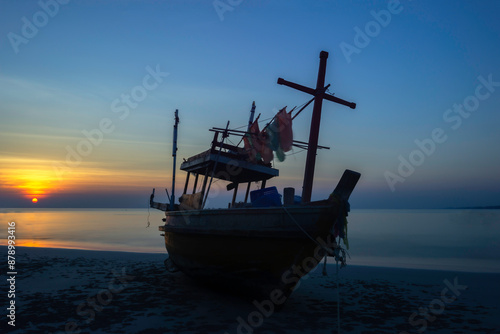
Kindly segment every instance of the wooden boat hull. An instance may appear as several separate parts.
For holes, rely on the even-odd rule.
[[[231,288],[244,287],[260,297],[268,297],[273,290],[278,289],[287,297],[302,277],[316,267],[326,253],[324,247],[332,249],[336,246],[331,232],[342,208],[332,201],[324,201],[319,205],[288,207],[179,211],[166,213],[166,224],[159,229],[165,232],[165,243],[170,259],[181,271],[190,276],[208,282],[215,282]]]

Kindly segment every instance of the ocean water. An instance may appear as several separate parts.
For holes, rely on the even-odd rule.
[[[92,250],[126,251],[139,252],[165,252],[164,243],[157,226],[162,225],[163,212],[153,209],[149,210],[144,209],[14,209],[1,209],[0,218],[4,223],[4,228],[0,233],[0,244],[6,244],[7,222],[16,221],[16,244],[20,246],[81,249]],[[148,218],[151,223],[148,228]]]
[[[451,270],[478,272],[500,272],[500,210],[354,210],[348,216],[348,234],[352,263],[363,265]]]
[[[349,256],[347,264],[392,267],[452,270],[476,272],[500,272],[500,210],[354,210],[349,214],[348,221]],[[0,245],[7,245],[7,222],[16,221],[16,246],[68,248],[119,251],[165,253],[164,242],[158,229],[164,214],[158,210],[136,209],[0,209],[0,220],[4,223],[0,235]]]

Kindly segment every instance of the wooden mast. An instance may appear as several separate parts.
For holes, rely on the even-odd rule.
[[[176,167],[177,145],[177,135],[179,119],[178,114],[178,109],[176,109],[175,112],[174,135],[173,133],[173,149],[172,153],[173,161],[172,184],[172,194],[170,198],[170,210],[174,210],[175,198],[175,177]],[[187,183],[186,182],[186,186],[185,189],[187,187]]]
[[[251,125],[253,124],[255,111],[256,108],[255,101],[253,101],[252,106],[250,113],[249,121],[247,129],[247,132],[250,132]]]
[[[309,140],[303,184],[302,203],[306,203],[310,202],[311,198],[314,174],[315,165],[318,143],[319,132],[323,99],[338,103],[349,107],[355,109],[356,105],[357,104],[340,99],[329,94],[325,93],[327,87],[324,86],[325,79],[326,65],[328,56],[328,52],[324,51],[320,51],[320,61],[316,89],[309,88],[292,82],[287,81],[281,78],[278,79],[277,83],[287,86],[312,95],[316,98],[314,100],[313,113],[311,123]]]

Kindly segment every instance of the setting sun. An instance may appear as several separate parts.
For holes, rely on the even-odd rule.
[[[33,204],[34,203],[37,203],[38,201],[38,199],[36,197],[32,199]]]

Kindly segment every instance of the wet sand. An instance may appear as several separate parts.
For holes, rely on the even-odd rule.
[[[212,290],[198,284],[179,272],[174,274],[166,272],[163,265],[166,254],[111,252],[20,247],[16,249],[15,305],[16,309],[15,327],[8,325],[6,320],[8,300],[3,298],[4,319],[0,329],[2,333],[312,333],[337,333],[337,291],[340,296],[340,326],[343,333],[500,333],[500,319],[494,319],[499,313],[500,288],[496,286],[500,279],[500,274],[456,272],[353,266],[348,266],[339,271],[340,290],[337,290],[336,265],[327,265],[328,276],[323,276],[321,266],[302,280],[281,311],[277,312],[269,301],[258,300],[254,302],[224,292]],[[1,285],[4,297],[10,289],[4,277]],[[3,254],[7,254],[6,247],[1,247]]]

